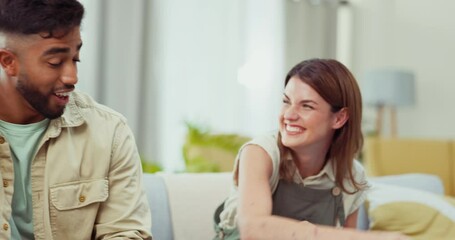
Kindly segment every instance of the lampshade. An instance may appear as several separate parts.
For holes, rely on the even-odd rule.
[[[367,72],[361,82],[363,99],[366,104],[376,106],[380,105],[385,106],[409,106],[414,104],[415,99],[414,75],[412,72],[393,69],[380,69],[378,70],[374,70]]]

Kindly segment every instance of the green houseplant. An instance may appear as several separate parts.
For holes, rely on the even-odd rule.
[[[213,133],[205,127],[202,127],[192,123],[186,122],[186,125],[188,130],[185,143],[183,147],[183,156],[185,163],[187,172],[214,172],[231,171],[238,151],[241,146],[251,138],[235,134]]]

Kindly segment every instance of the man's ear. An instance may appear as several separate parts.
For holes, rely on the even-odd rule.
[[[338,129],[344,126],[344,125],[347,121],[349,118],[348,109],[346,108],[342,108],[342,109],[335,113],[334,120],[332,127],[335,129]]]
[[[16,55],[10,51],[6,49],[2,48],[0,48],[0,65],[3,69],[7,76],[16,76],[18,71],[18,64]]]

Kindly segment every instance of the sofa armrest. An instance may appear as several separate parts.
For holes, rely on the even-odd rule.
[[[169,204],[168,195],[165,183],[163,178],[158,175],[154,174],[144,173],[143,176],[144,189],[151,209],[152,215],[152,229],[153,239],[174,239],[173,235],[173,231]]]

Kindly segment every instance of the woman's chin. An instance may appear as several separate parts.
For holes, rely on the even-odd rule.
[[[283,146],[290,148],[292,148],[298,146],[302,144],[302,141],[299,139],[294,137],[290,137],[286,136],[287,137],[282,137],[282,142]]]

